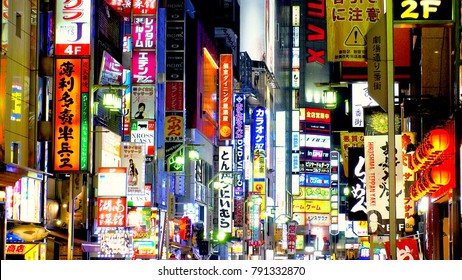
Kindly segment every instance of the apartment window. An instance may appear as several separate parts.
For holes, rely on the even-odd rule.
[[[16,36],[20,38],[21,38],[22,22],[22,15],[20,13],[16,13]]]
[[[11,159],[12,163],[17,164],[19,164],[19,143],[16,143],[12,142],[11,145]]]

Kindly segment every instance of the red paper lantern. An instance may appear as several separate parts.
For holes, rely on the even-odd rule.
[[[192,228],[191,219],[188,218],[188,217],[184,217],[181,219],[180,230],[180,238],[183,240],[190,240],[191,238]]]
[[[429,172],[429,179],[431,183],[440,186],[444,186],[448,184],[450,182],[451,178],[451,174],[450,170],[449,170],[443,166],[440,166],[436,167],[432,167]]]
[[[450,137],[448,132],[443,129],[434,129],[436,130],[431,130],[430,135],[428,138],[429,142],[432,144],[434,152],[435,151],[439,151],[441,152],[445,150],[449,147],[450,141]]]

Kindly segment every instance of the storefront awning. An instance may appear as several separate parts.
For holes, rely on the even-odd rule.
[[[17,181],[23,177],[29,177],[34,178],[42,181],[45,175],[53,175],[42,171],[22,166],[17,164],[0,162],[0,186],[14,186]]]

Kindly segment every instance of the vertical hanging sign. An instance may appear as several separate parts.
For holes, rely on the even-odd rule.
[[[156,76],[157,70],[156,66],[157,18],[156,1],[138,1],[138,4],[133,4],[132,17],[132,54],[131,81],[132,85],[131,98],[131,108],[133,113],[131,123],[131,142],[146,143],[146,155],[155,155],[154,146],[154,142],[155,128],[154,124],[156,103]]]
[[[231,184],[227,184],[221,183],[220,186],[218,198],[218,207],[219,215],[218,217],[219,231],[231,233],[232,231],[232,193]],[[232,146],[219,146],[219,172],[225,173],[226,172],[232,172],[233,160],[233,153]]]
[[[233,88],[233,73],[232,54],[221,54],[220,57],[219,82],[219,136],[220,140],[230,140],[232,137],[232,128],[233,103],[232,105],[233,100],[232,96]]]
[[[89,70],[89,60],[80,58],[66,59],[55,59],[56,66],[55,77],[55,91],[56,95],[54,99],[55,114],[54,119],[54,132],[53,151],[54,163],[53,168],[55,172],[71,172],[88,171],[88,148],[89,126],[89,82],[87,74]]]
[[[259,106],[254,109],[253,114],[252,138],[253,162],[253,192],[261,196],[262,202],[260,207],[261,211],[261,217],[262,219],[265,212],[266,205],[265,203],[266,183],[266,127],[267,129],[266,120],[266,112],[264,107]]]
[[[245,106],[245,95],[242,93],[234,93],[234,105],[235,119],[234,132],[236,160],[236,171],[238,175],[234,187],[234,226],[239,227],[243,226],[243,212],[245,193],[244,168],[244,150],[245,146],[244,142],[245,120],[244,110]]]
[[[55,37],[56,41],[55,46],[55,55],[58,56],[64,55],[65,56],[89,56],[91,51],[90,49],[91,31],[91,0],[70,1],[66,0],[58,0],[56,3],[56,22]]]
[[[184,69],[185,19],[184,0],[169,0],[166,9],[166,41],[165,46],[166,52],[165,56],[166,70],[166,87],[164,132],[165,138],[165,158],[169,157],[173,151],[180,147],[183,143],[185,134],[185,126],[184,103],[185,98],[184,87]]]

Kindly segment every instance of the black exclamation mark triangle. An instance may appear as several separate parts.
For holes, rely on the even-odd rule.
[[[363,34],[362,33],[358,26],[354,26],[350,32],[346,40],[345,41],[345,45],[348,46],[364,46],[366,45],[366,41]]]

